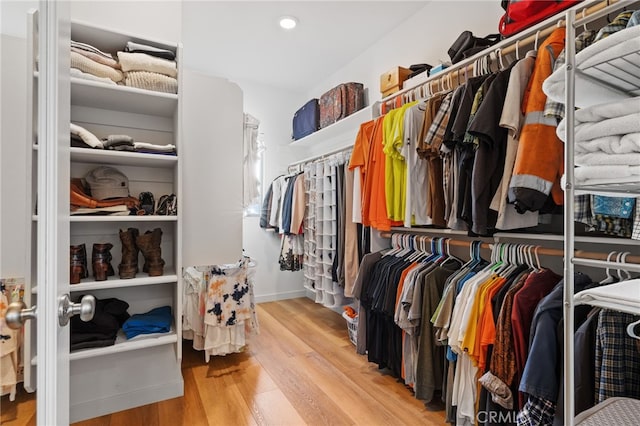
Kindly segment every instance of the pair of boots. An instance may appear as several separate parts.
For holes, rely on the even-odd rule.
[[[144,234],[140,234],[137,228],[129,228],[125,231],[120,229],[120,238],[122,245],[122,260],[118,267],[120,279],[133,279],[138,271],[138,255],[141,251],[145,261],[143,267],[143,272],[147,272],[149,276],[159,276],[163,275],[163,268],[165,263],[161,256],[161,245],[162,229],[156,228],[152,231],[148,231]]]
[[[93,244],[92,257],[92,264],[95,281],[103,281],[107,279],[107,276],[113,276],[115,273],[111,264],[112,257],[110,251],[113,246],[109,243],[99,244]],[[83,278],[87,278],[89,275],[87,263],[86,245],[84,244],[70,246],[70,253],[71,257],[70,264],[70,284],[78,284]]]
[[[137,228],[130,228],[125,231],[121,230],[119,234],[122,244],[122,260],[118,267],[120,279],[133,279],[138,271],[138,255],[141,251],[145,260],[142,270],[152,276],[163,276],[163,267],[165,263],[161,256],[161,244],[162,230],[158,228],[141,235]],[[92,263],[95,281],[104,281],[109,276],[116,275],[111,264],[112,256],[110,250],[114,247],[110,242],[101,244],[93,244]],[[71,258],[70,263],[70,284],[76,284],[89,276],[85,243],[70,247]]]

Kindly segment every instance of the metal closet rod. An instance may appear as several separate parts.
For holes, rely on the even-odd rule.
[[[289,164],[288,167],[292,167],[297,165],[304,164],[310,162],[337,154],[343,152],[350,151],[353,147],[352,145],[337,149],[318,155],[294,162]]]
[[[445,88],[451,89],[461,84],[465,79],[460,77],[461,72],[466,77],[473,69],[475,61],[499,51],[502,56],[514,53],[518,50],[520,59],[525,56],[526,50],[521,52],[520,48],[536,44],[536,39],[539,44],[557,28],[565,25],[565,20],[556,15],[556,19],[550,18],[523,32],[530,34],[523,38],[508,38],[461,62],[448,68],[437,75],[415,86],[403,89],[379,101],[380,105],[392,102],[398,97],[417,89],[428,85],[432,88],[431,93],[435,93]],[[592,20],[610,13],[614,10],[636,3],[638,1],[612,0],[604,0],[596,4],[585,8],[578,5],[574,6],[578,18],[575,25],[581,25]],[[564,12],[559,16],[564,16]],[[609,8],[613,10],[604,10]]]
[[[391,238],[392,234],[405,235],[415,235],[419,238],[424,238],[430,241],[436,238],[448,239],[448,246],[467,247],[471,247],[471,241],[458,240],[445,237],[434,237],[425,235],[399,232],[394,233],[388,232],[383,232],[379,234],[383,238]],[[575,250],[575,257],[582,259],[588,259],[602,261],[606,261],[611,259],[610,253],[585,251],[581,250]],[[527,244],[539,247],[536,251],[539,255],[553,256],[560,257],[564,257],[564,250],[560,249],[546,248],[533,244]],[[624,258],[624,262],[607,262],[613,265],[624,265],[625,263],[640,264],[640,256],[636,255],[628,255]],[[482,243],[480,247],[482,248],[491,250],[495,243]],[[573,263],[581,263],[579,261]]]

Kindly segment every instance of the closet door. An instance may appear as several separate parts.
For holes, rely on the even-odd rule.
[[[181,116],[184,145],[183,156],[183,210],[188,212],[183,224],[182,264],[186,267],[237,262],[242,255],[242,176],[243,109],[241,88],[225,79],[213,77],[189,70],[184,68],[182,82],[182,107]]]
[[[59,299],[69,293],[68,266],[69,226],[69,193],[68,189],[69,173],[69,55],[68,40],[70,28],[68,4],[62,3],[41,1],[39,11],[39,38],[38,121],[37,128],[38,140],[37,171],[37,263],[36,275],[38,281],[36,343],[38,353],[37,386],[37,421],[38,425],[51,424],[69,424],[69,327],[59,321]],[[30,326],[32,330],[36,324],[32,320]]]

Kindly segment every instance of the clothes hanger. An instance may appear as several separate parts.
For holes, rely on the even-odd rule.
[[[515,50],[516,60],[518,60],[520,59],[519,54],[519,44],[520,40],[516,40],[515,46]]]
[[[538,51],[538,45],[540,30],[538,30],[535,35],[534,50],[537,51]]]
[[[503,62],[502,49],[498,49],[497,52],[499,64],[499,69],[504,71],[505,67]]]
[[[584,8],[582,11],[582,19],[584,19],[586,18],[586,14],[587,8]],[[588,31],[587,25],[586,22],[583,25],[583,27],[585,32]]]
[[[538,253],[540,246],[535,246],[534,250],[534,254],[536,262],[536,267],[537,265],[536,271],[538,272],[542,270],[544,268],[542,268]]]
[[[623,270],[619,269],[616,271],[618,272],[618,276],[620,279],[620,281],[630,280],[631,279],[631,275],[627,270]],[[626,262],[626,257],[631,253],[629,252],[625,252],[620,254],[618,258],[617,257],[616,262],[623,264],[627,263]],[[623,271],[626,277],[621,276]]]
[[[617,282],[615,276],[611,273],[611,269],[609,267],[605,268],[605,269],[607,277],[598,284],[603,285],[611,284]],[[607,257],[607,261],[611,261],[612,256],[616,254],[618,252],[613,251],[609,253]]]
[[[633,338],[635,339],[639,339],[640,341],[640,336],[635,333],[635,327],[638,325],[640,325],[640,320],[638,321],[636,321],[628,325],[626,329],[628,335]]]

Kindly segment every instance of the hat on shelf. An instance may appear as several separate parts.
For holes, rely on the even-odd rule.
[[[129,185],[128,178],[122,173],[116,169],[111,167],[101,166],[90,171],[85,178],[86,181],[91,191],[92,197],[96,199],[101,200],[112,198],[129,197]]]

